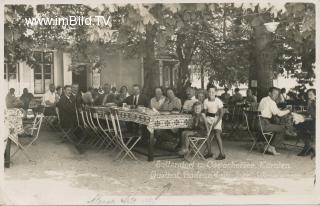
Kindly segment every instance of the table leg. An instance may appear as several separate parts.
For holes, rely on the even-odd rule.
[[[154,130],[149,130],[150,134],[150,136],[148,142],[149,146],[148,147],[148,161],[153,161],[154,159],[154,155],[153,157],[154,153],[154,147],[153,149],[154,140]]]
[[[4,158],[5,162],[5,168],[10,168],[10,156],[11,144],[11,140],[9,137],[7,140],[7,144],[5,150]]]

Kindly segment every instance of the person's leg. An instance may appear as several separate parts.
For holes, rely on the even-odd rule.
[[[225,155],[224,153],[222,140],[221,136],[221,132],[223,131],[219,130],[214,130],[216,137],[216,139],[218,146],[220,154],[219,155],[216,159],[219,160],[225,159]]]
[[[206,143],[207,148],[208,152],[205,156],[205,158],[208,158],[213,156],[212,149],[212,140],[214,137],[214,131],[212,131],[209,136]]]
[[[265,132],[274,132],[275,134],[275,135],[272,140],[270,144],[271,145],[275,147],[282,143],[285,135],[285,126],[283,125],[273,124],[269,123],[271,124],[267,124],[263,125],[263,128]]]
[[[182,154],[186,154],[189,150],[189,144],[190,146],[188,138],[189,137],[193,135],[197,134],[197,132],[188,130],[186,130],[182,132],[181,141],[181,145],[182,143],[181,149],[179,153]]]

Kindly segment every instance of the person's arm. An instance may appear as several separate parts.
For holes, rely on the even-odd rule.
[[[178,97],[175,102],[172,103],[174,104],[172,109],[175,110],[176,110],[180,111],[182,106],[181,101]]]
[[[290,113],[291,111],[288,109],[284,110],[280,110],[276,104],[275,101],[274,103],[270,105],[272,114],[275,115],[279,116],[280,117],[284,116]]]
[[[150,107],[152,109],[154,104],[154,100],[153,97],[150,101],[149,105],[149,109]]]
[[[255,96],[253,96],[254,100],[254,103],[257,103],[257,97]]]
[[[203,110],[204,114],[207,114],[208,110],[207,101],[205,100],[203,104]]]

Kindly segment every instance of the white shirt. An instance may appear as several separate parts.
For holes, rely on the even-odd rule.
[[[48,101],[53,104],[55,103],[56,99],[56,92],[51,92],[50,90],[46,92],[43,97],[43,104],[46,105],[46,103],[44,102]]]
[[[208,99],[208,98],[204,100],[204,109],[208,111],[208,113],[212,113],[215,114],[219,111],[218,110],[223,108],[223,103],[219,98],[215,97],[214,101]]]
[[[183,110],[188,112],[192,111],[193,104],[198,101],[195,97],[194,95],[192,98],[185,101],[183,105]]]
[[[156,97],[153,97],[150,102],[150,107],[152,108],[156,108],[154,109],[159,110],[165,101],[166,98],[163,96],[162,95],[159,101],[158,101]]]
[[[280,116],[280,117],[285,115],[289,113],[291,111],[287,110],[281,111],[277,106],[276,102],[269,97],[271,96],[263,97],[259,104],[258,111],[262,112],[261,113],[261,116],[265,118],[270,118],[274,115]]]

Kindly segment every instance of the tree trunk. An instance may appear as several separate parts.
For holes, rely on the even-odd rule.
[[[150,97],[153,95],[153,91],[156,86],[159,86],[160,82],[159,81],[159,70],[155,57],[155,43],[156,33],[157,31],[155,26],[150,23],[146,25],[146,44],[144,48],[146,49],[145,53],[144,62],[143,61],[144,67],[144,86],[143,90],[144,94]]]
[[[250,80],[257,80],[257,96],[259,102],[263,97],[268,95],[268,89],[273,86],[273,65],[275,54],[275,50],[272,46],[272,34],[265,29],[264,22],[261,18],[257,17],[254,21],[255,21],[254,30],[254,37],[253,41],[254,45],[254,52],[252,62],[253,64],[249,74]],[[248,84],[251,85],[251,82]]]
[[[204,67],[205,66],[201,65],[201,89],[204,89]]]

